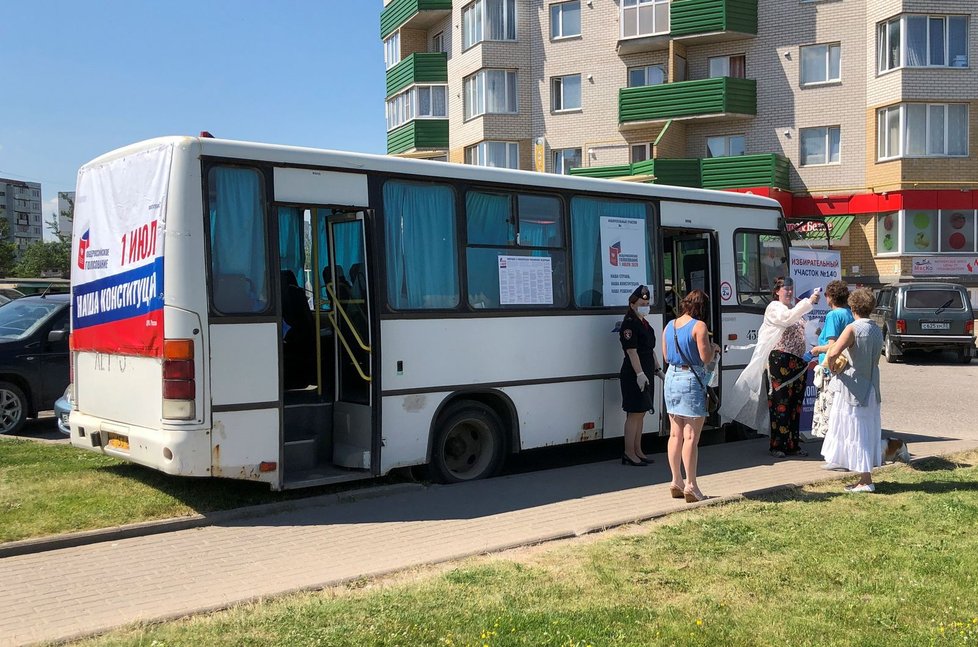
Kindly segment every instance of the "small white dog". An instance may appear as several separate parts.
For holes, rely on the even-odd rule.
[[[902,462],[910,465],[911,456],[906,442],[897,438],[883,438],[883,462]]]

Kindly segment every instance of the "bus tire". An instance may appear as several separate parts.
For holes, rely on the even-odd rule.
[[[449,406],[440,417],[436,427],[430,465],[433,478],[439,482],[450,483],[469,481],[490,477],[500,469],[505,457],[505,436],[503,424],[498,415],[488,405],[473,401],[462,401]]]
[[[0,434],[10,434],[18,432],[25,424],[28,412],[28,406],[27,399],[23,391],[15,384],[0,380]]]

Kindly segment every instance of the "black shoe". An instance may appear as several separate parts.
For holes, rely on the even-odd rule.
[[[653,458],[647,457],[640,457],[640,461],[645,464],[653,464],[654,462]]]
[[[626,465],[639,467],[643,467],[647,465],[647,463],[640,461],[635,462],[630,459],[627,454],[623,454],[621,461],[623,465]]]

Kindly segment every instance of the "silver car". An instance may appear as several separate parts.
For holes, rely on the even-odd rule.
[[[70,435],[70,430],[68,422],[70,412],[72,408],[71,392],[72,386],[69,384],[61,398],[56,401],[54,405],[54,410],[59,431],[66,435]]]

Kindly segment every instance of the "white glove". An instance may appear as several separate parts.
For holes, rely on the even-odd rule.
[[[636,377],[636,381],[638,386],[641,391],[644,391],[649,383],[649,379],[647,377],[644,372],[639,372]]]

